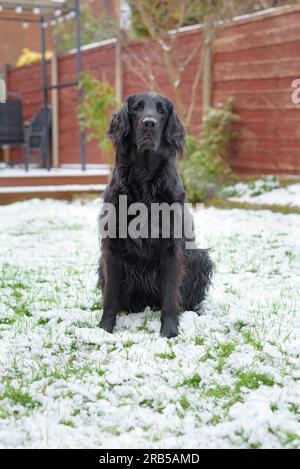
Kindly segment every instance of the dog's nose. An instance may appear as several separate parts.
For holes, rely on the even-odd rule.
[[[146,129],[155,128],[157,126],[157,122],[156,119],[149,117],[145,118],[144,118],[142,122],[144,128]]]

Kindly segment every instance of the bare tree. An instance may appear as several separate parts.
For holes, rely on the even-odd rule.
[[[134,48],[125,39],[124,44],[126,62],[130,65],[130,69],[145,86],[157,92],[161,92],[157,75],[163,70],[168,79],[168,83],[172,92],[177,108],[187,129],[190,127],[202,78],[204,87],[203,106],[206,107],[210,105],[211,97],[210,87],[211,83],[210,69],[211,65],[213,41],[216,28],[220,21],[230,21],[234,16],[276,6],[299,3],[299,0],[282,1],[278,0],[160,0],[129,0],[136,24],[138,24],[139,35],[147,37],[145,52],[143,57],[134,52]],[[198,42],[191,47],[187,46],[185,50],[179,47],[178,40],[180,30],[183,26],[202,22],[203,32]],[[194,63],[189,99],[183,96],[182,80],[191,63]]]
[[[164,2],[147,2],[144,0],[134,0],[134,8],[139,12],[139,17],[144,28],[148,31],[147,46],[147,54],[142,58],[134,52],[134,48],[125,46],[127,59],[130,64],[130,68],[138,78],[154,91],[161,92],[159,82],[156,78],[157,73],[163,70],[166,75],[176,103],[176,106],[187,128],[189,127],[195,105],[196,94],[201,80],[202,70],[202,58],[203,38],[187,53],[184,51],[178,51],[178,40],[179,29],[185,24],[199,2],[195,0],[177,1],[179,0],[165,0]],[[187,68],[193,61],[196,62],[196,70],[192,81],[190,98],[187,107],[184,100],[181,87],[184,74]],[[163,3],[163,9],[161,5]]]

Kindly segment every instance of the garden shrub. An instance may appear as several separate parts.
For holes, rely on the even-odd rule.
[[[116,99],[114,87],[105,81],[100,81],[88,74],[84,74],[80,81],[80,85],[84,90],[84,96],[82,102],[79,106],[78,113],[79,122],[81,130],[87,131],[87,140],[95,140],[102,151],[108,163],[112,165],[113,151],[111,143],[107,135],[108,123],[112,115],[120,106]]]
[[[180,163],[180,167],[183,180],[188,199],[192,203],[201,202],[211,196],[216,195],[218,188],[224,184],[226,180],[230,179],[231,171],[229,166],[224,157],[228,149],[229,144],[234,136],[231,126],[233,122],[239,120],[239,117],[232,112],[233,99],[229,98],[224,105],[219,105],[215,108],[210,108],[206,111],[201,128],[201,137],[197,138],[188,134],[186,141],[186,153],[185,157]]]

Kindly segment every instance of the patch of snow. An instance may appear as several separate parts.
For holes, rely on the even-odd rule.
[[[229,201],[233,201],[257,204],[274,205],[285,205],[293,207],[300,207],[300,183],[295,183],[284,187],[280,187],[279,182],[272,177],[262,180],[258,180],[252,183],[247,184],[245,183],[239,183],[224,190],[224,195],[232,193],[237,195],[227,197]]]
[[[138,314],[119,314],[114,334],[108,334],[96,327],[102,315],[101,294],[96,290],[98,250],[97,219],[101,202],[97,200],[71,203],[49,200],[33,200],[0,207],[0,419],[0,446],[4,448],[222,448],[291,448],[300,446],[300,373],[299,358],[300,336],[300,216],[295,214],[285,215],[265,210],[260,211],[205,209],[195,216],[198,246],[210,248],[216,269],[212,287],[200,315],[187,310],[180,316],[180,335],[171,341],[160,336],[160,313],[149,308]]]

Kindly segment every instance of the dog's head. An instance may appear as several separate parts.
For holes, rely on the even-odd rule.
[[[170,154],[174,155],[183,151],[184,141],[184,129],[180,120],[175,111],[173,104],[167,99],[155,93],[141,93],[128,97],[122,109],[112,117],[108,134],[112,141],[117,152],[124,155],[132,145],[135,145],[138,154],[148,150],[155,152],[164,147],[168,149]]]

